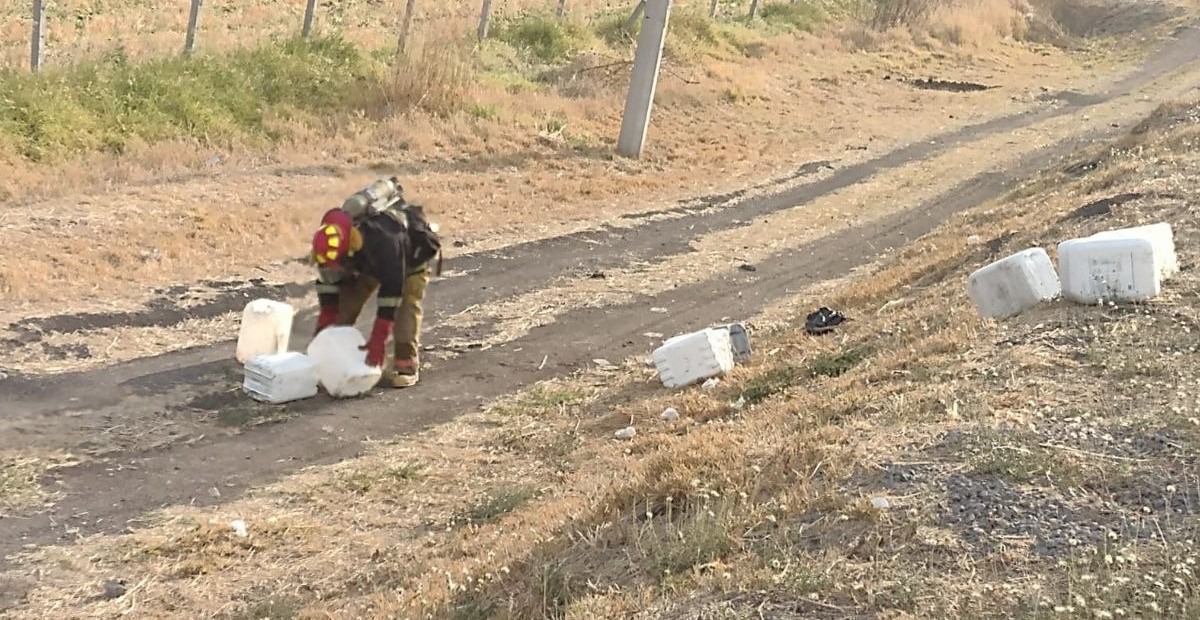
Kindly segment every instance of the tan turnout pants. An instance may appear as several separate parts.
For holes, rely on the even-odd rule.
[[[416,273],[410,275],[406,278],[404,295],[401,302],[395,309],[393,334],[394,346],[394,359],[418,361],[420,348],[420,331],[423,315],[422,303],[430,277],[430,269],[426,266]],[[357,277],[354,282],[341,285],[339,297],[339,312],[335,325],[354,325],[366,302],[378,288],[379,284],[375,278],[364,274]]]

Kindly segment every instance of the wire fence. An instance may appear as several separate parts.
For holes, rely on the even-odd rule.
[[[401,47],[412,37],[487,37],[494,21],[532,10],[561,19],[585,20],[603,16],[628,15],[632,26],[645,0],[259,0],[177,0],[166,7],[154,0],[0,0],[0,69],[37,71],[96,59],[117,50],[132,60],[178,54],[219,51],[258,46],[277,38],[335,33],[368,50]],[[760,11],[760,0],[674,0],[674,6],[707,11],[711,17],[753,17]],[[797,0],[774,0],[789,5]]]

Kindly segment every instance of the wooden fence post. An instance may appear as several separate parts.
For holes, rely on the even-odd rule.
[[[751,0],[749,15],[749,19],[752,20],[756,18],[758,13],[759,7],[759,0]]]
[[[307,0],[302,29],[302,37],[307,39],[310,36],[317,0]]]
[[[481,41],[487,39],[490,22],[490,15],[492,0],[483,0],[481,8],[480,19],[477,31],[478,39]]]
[[[403,53],[405,50],[411,26],[411,23],[415,9],[416,0],[407,0],[406,6],[400,33],[398,40],[398,52]]]
[[[711,0],[710,9],[710,18],[715,19],[717,18],[719,11],[719,0]]]
[[[564,18],[567,0],[559,0],[557,7],[556,14],[556,18],[561,21]]]
[[[191,0],[191,5],[186,33],[184,53],[190,55],[194,53],[196,48],[196,39],[200,16],[203,0]]]
[[[45,27],[46,20],[43,0],[33,0],[32,5],[32,15],[33,21],[31,33],[31,69],[34,73],[40,71],[44,59]]]

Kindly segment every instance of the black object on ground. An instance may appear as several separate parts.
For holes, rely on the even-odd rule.
[[[827,333],[831,331],[836,327],[849,320],[840,311],[836,311],[826,307],[822,307],[806,316],[805,328],[807,333],[815,335]]]

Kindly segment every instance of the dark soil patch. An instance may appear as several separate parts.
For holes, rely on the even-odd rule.
[[[1077,221],[1110,215],[1113,207],[1144,197],[1145,193],[1124,193],[1090,202],[1080,207],[1063,217],[1060,221]]]
[[[711,208],[730,204],[754,191],[760,190],[815,174],[826,168],[834,169],[833,162],[828,160],[820,160],[803,164],[795,171],[788,175],[744,189],[718,194],[714,194],[680,202],[677,206],[660,210],[630,213],[622,215],[620,219],[636,220],[653,216],[668,215],[688,215]]]
[[[977,92],[997,88],[994,86],[989,86],[971,82],[959,81],[950,81],[931,78],[925,79],[920,78],[909,81],[914,87],[925,90],[932,90],[952,92]]]
[[[1098,169],[1101,163],[1099,160],[1087,160],[1085,161],[1077,162],[1066,167],[1062,170],[1066,174],[1078,178]]]
[[[44,333],[70,333],[88,330],[123,327],[163,327],[177,324],[186,320],[213,318],[229,312],[242,309],[248,301],[262,297],[277,298],[302,294],[303,290],[300,286],[284,284],[270,284],[261,279],[254,279],[247,282],[231,281],[227,282],[205,281],[193,287],[176,286],[156,291],[156,296],[143,309],[133,312],[76,313],[22,319],[10,325],[10,329],[21,334],[18,343],[27,343],[40,340]],[[184,307],[180,304],[191,298],[197,298],[212,294],[213,298]]]

